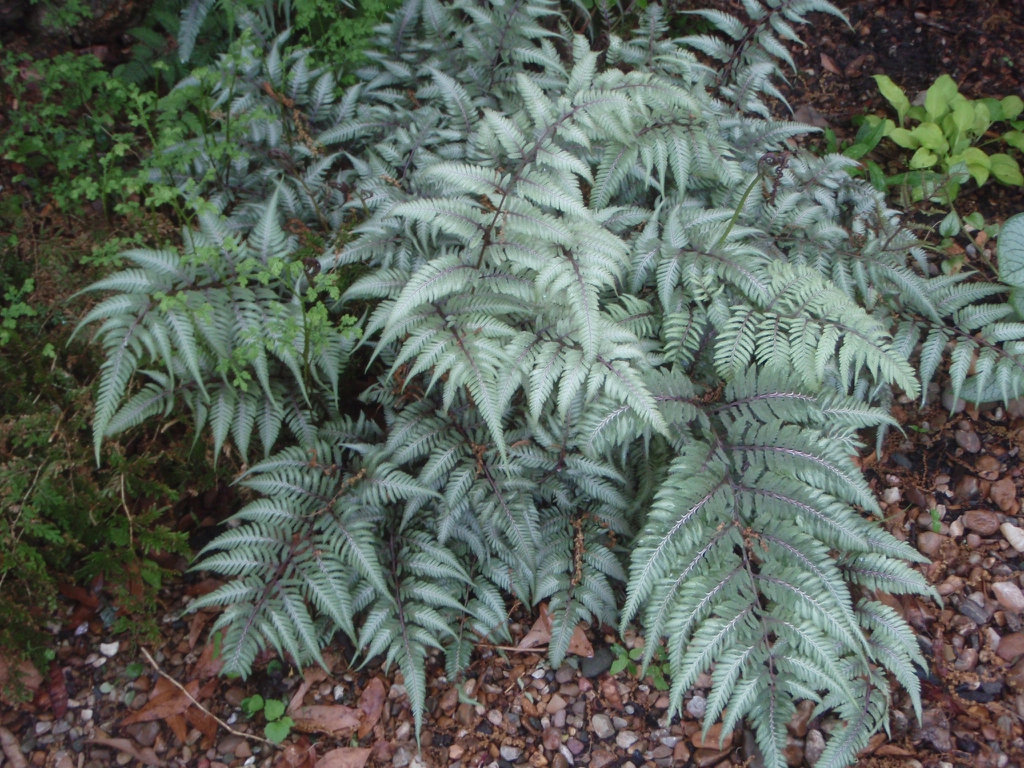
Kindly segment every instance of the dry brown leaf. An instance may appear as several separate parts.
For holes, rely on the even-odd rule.
[[[201,744],[203,750],[209,749],[215,741],[218,731],[219,725],[214,717],[196,707],[191,707],[185,713],[185,718],[198,730],[204,735]]]
[[[127,754],[145,764],[157,768],[162,768],[165,764],[156,754],[152,748],[146,747],[140,748],[135,745],[131,740],[123,738],[110,738],[96,737],[87,739],[87,743],[93,743],[111,747]]]
[[[517,647],[520,649],[527,649],[543,645],[547,645],[551,639],[551,620],[548,614],[546,603],[540,603],[538,610],[539,614],[537,619],[531,629],[522,639]]]
[[[286,744],[281,752],[281,757],[275,766],[288,766],[288,768],[314,768],[317,755],[315,747],[306,736],[299,736]]]
[[[202,581],[187,587],[185,591],[187,595],[195,597],[202,596],[210,593],[223,586],[225,582],[212,578],[207,578]]]
[[[822,53],[820,56],[821,65],[825,70],[838,76],[843,76],[843,73],[836,64],[833,59],[826,54]]]
[[[880,756],[913,757],[914,757],[915,753],[892,744],[884,744],[876,750],[875,755]]]
[[[122,721],[122,726],[142,722],[167,718],[172,715],[181,714],[192,704],[186,695],[165,678],[160,677],[157,681],[145,706],[135,712],[129,714]],[[199,685],[198,681],[191,681],[185,687],[191,695],[195,696],[198,691]]]
[[[359,702],[359,711],[362,717],[362,722],[358,730],[358,738],[362,739],[371,732],[381,716],[386,697],[386,693],[384,685],[380,678],[375,677],[370,681],[361,694]]]
[[[303,700],[310,687],[314,684],[326,680],[328,676],[327,672],[319,666],[310,667],[303,671],[303,681],[296,690],[290,700],[288,708],[290,710],[296,709],[302,706]],[[325,657],[325,663],[328,661]]]
[[[188,731],[186,721],[183,715],[171,715],[163,719],[182,745],[186,742]]]
[[[63,671],[59,665],[54,663],[49,670],[46,689],[49,696],[50,703],[54,716],[59,719],[64,717],[68,707],[68,693]]]
[[[295,722],[294,728],[299,731],[308,733],[317,732],[346,737],[355,732],[360,726],[362,721],[359,711],[340,705],[316,705],[296,708],[288,712]]]
[[[186,694],[161,676],[154,687],[153,695],[142,709],[130,714],[121,721],[121,726],[167,718],[171,716],[183,714],[192,706],[192,702]],[[192,680],[184,686],[186,691],[197,701],[211,696],[220,681],[215,679],[210,681],[201,689],[197,680]]]
[[[594,656],[594,649],[586,635],[581,622],[575,628],[568,647],[568,653],[590,658]]]
[[[194,650],[197,642],[203,630],[213,615],[205,611],[199,611],[193,618],[190,624],[188,640],[190,650]]]
[[[346,747],[332,750],[323,755],[316,764],[316,768],[363,768],[368,760],[371,752],[371,748],[360,748]]]
[[[214,657],[215,647],[215,643],[209,641],[204,648],[196,664],[193,668],[190,675],[191,679],[197,679],[201,680],[214,677],[218,675],[223,667],[224,661],[221,655]]]
[[[548,611],[546,603],[541,603],[538,609],[538,618],[530,630],[523,638],[517,647],[524,650],[547,644],[551,641],[552,625],[552,619]],[[594,648],[586,636],[582,624],[578,624],[575,628],[567,651],[572,654],[583,656],[588,658],[594,656]]]

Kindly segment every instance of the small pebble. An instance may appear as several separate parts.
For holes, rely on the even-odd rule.
[[[604,740],[610,738],[615,734],[616,730],[611,720],[607,715],[599,713],[594,715],[591,720],[591,728],[597,738]]]
[[[1007,610],[1017,613],[1024,612],[1024,593],[1022,593],[1020,588],[1011,582],[1000,582],[992,584],[992,591],[1000,605]]]
[[[966,451],[970,453],[977,453],[981,448],[981,441],[977,434],[973,431],[969,432],[964,430],[956,430],[954,434],[955,439],[958,445]]]
[[[999,527],[1004,537],[1017,552],[1024,553],[1024,530],[1010,523],[1004,523]]]
[[[703,718],[706,710],[706,700],[704,696],[695,695],[686,703],[686,711],[695,719],[699,720]]]
[[[639,738],[638,734],[630,730],[623,730],[618,733],[615,740],[617,745],[622,749],[627,750],[640,739]]]
[[[110,658],[116,655],[119,649],[119,642],[116,641],[111,643],[101,643],[99,647],[101,655]]]
[[[993,512],[985,510],[974,510],[966,512],[963,516],[963,523],[966,528],[975,532],[983,536],[987,536],[995,533],[1000,528],[1000,522],[999,515]]]

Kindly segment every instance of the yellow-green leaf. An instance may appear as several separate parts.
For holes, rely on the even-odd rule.
[[[1005,97],[1001,101],[1004,120],[1014,120],[1024,109],[1024,100],[1015,95]]]
[[[932,122],[936,122],[950,110],[950,102],[957,94],[957,85],[949,75],[941,75],[926,92],[925,108],[930,117]]]
[[[920,140],[910,131],[904,128],[894,128],[887,136],[898,145],[904,148],[911,149],[917,149],[921,144]]]
[[[990,163],[989,156],[982,150],[976,147],[971,147],[962,152],[962,159],[969,164],[974,164],[981,165],[986,168],[990,168]]]
[[[990,156],[990,170],[992,175],[998,180],[1009,185],[1024,186],[1024,175],[1022,175],[1017,161],[1008,155],[999,153]]]
[[[897,111],[899,118],[899,123],[902,125],[905,116],[909,110],[911,105],[903,90],[892,81],[888,76],[882,75],[875,75],[874,77],[881,93]]]
[[[918,140],[923,147],[941,153],[948,152],[949,146],[940,127],[932,122],[923,122],[911,132]]]
[[[972,130],[975,134],[980,135],[984,133],[992,123],[991,114],[988,108],[985,104],[978,102],[974,102],[975,120]]]
[[[977,164],[972,164],[968,163],[967,168],[969,173],[976,182],[978,186],[982,186],[987,180],[990,174],[988,167]]]
[[[1024,132],[1013,130],[1003,134],[1003,138],[1006,142],[1010,146],[1018,149],[1024,151]]]
[[[909,165],[911,169],[916,170],[932,167],[938,161],[938,156],[927,148],[922,146],[915,153],[910,160]]]

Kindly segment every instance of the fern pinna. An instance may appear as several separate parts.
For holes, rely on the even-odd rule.
[[[548,1],[409,0],[383,29],[359,83],[337,98],[303,51],[289,52],[255,20],[221,68],[214,94],[251,133],[228,166],[210,142],[191,145],[193,168],[224,168],[183,189],[211,200],[182,252],[130,252],[136,267],[92,287],[120,292],[90,312],[108,352],[97,404],[96,439],[186,404],[219,445],[230,439],[244,456],[255,428],[267,456],[240,479],[260,497],[237,514],[238,525],[207,546],[199,565],[236,578],[192,607],[221,605],[227,671],[245,675],[260,649],[269,645],[298,664],[314,663],[337,630],[348,634],[363,659],[381,655],[401,668],[418,723],[426,698],[425,659],[440,651],[455,676],[480,639],[507,640],[506,602],[548,603],[553,621],[550,660],[559,665],[579,622],[645,626],[648,658],[664,638],[672,671],[671,710],[703,671],[713,677],[706,728],[725,714],[725,732],[748,717],[768,766],[784,766],[785,725],[801,699],[840,713],[820,766],[847,765],[888,716],[890,672],[918,705],[917,638],[876,593],[929,592],[914,551],[862,516],[880,511],[853,457],[860,430],[892,428],[888,406],[899,393],[914,398],[938,370],[946,341],[958,339],[951,374],[959,392],[1021,394],[1020,326],[997,285],[956,277],[930,277],[921,251],[882,196],[847,173],[851,159],[808,155],[790,144],[809,127],[770,118],[764,101],[805,12],[835,10],[820,0],[745,0],[749,20],[705,11],[719,35],[670,40],[662,11],[651,5],[635,35],[595,52]],[[370,417],[343,417],[337,385],[359,336],[380,376],[361,396]],[[287,217],[321,233],[316,259],[283,226]],[[354,267],[362,273],[343,293],[332,277]],[[344,309],[370,306],[357,334]],[[272,454],[284,422],[291,446]],[[121,404],[136,374],[149,378]],[[963,361],[983,346],[973,371]],[[279,108],[286,88],[294,108]]]

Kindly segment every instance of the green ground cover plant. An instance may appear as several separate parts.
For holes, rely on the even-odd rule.
[[[990,98],[971,100],[960,94],[955,81],[949,75],[941,75],[928,89],[923,106],[913,106],[904,92],[885,75],[876,75],[875,79],[882,94],[897,112],[898,122],[886,120],[883,135],[904,149],[914,150],[907,164],[913,173],[935,168],[948,175],[961,165],[965,166],[967,175],[980,187],[991,177],[1006,185],[1023,186],[1024,182],[1017,159],[1004,152],[986,152],[983,147],[996,143],[1024,150],[1024,121],[1016,120],[1024,109],[1024,101],[1014,95],[1000,99]],[[954,178],[943,187],[949,204],[956,199],[962,182]],[[1005,123],[1013,128],[993,136],[989,133],[995,123]],[[914,198],[921,199],[924,195],[920,182],[911,182]],[[918,124],[910,128],[905,127],[909,119]],[[890,183],[902,183],[904,179],[896,178]]]
[[[67,286],[96,277],[97,270],[79,262],[103,243],[102,219],[96,223],[97,237],[72,234],[80,226],[55,215],[44,223],[33,220],[23,197],[8,194],[0,199],[0,228],[9,233],[0,245],[0,314],[4,319],[0,339],[0,511],[0,653],[27,654],[44,670],[52,639],[47,629],[60,592],[82,584],[97,601],[97,619],[134,639],[154,636],[157,625],[148,620],[157,592],[167,574],[167,557],[188,552],[184,535],[171,530],[165,513],[186,491],[200,489],[214,477],[201,451],[189,457],[190,440],[148,433],[125,446],[110,446],[103,467],[96,467],[91,446],[92,384],[100,363],[84,344],[67,345],[75,317],[67,307]]]

